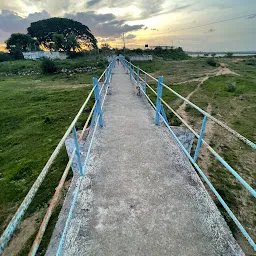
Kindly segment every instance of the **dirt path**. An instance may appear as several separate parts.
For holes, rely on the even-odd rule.
[[[230,74],[232,75],[236,75],[241,76],[237,73],[232,71],[228,68],[226,67],[225,63],[220,63],[220,67],[214,70],[212,73],[206,74],[206,76],[199,78],[188,80],[183,82],[177,83],[175,84],[181,84],[193,82],[198,81],[200,82],[198,84],[194,91],[191,92],[186,98],[188,101],[194,93],[199,89],[201,85],[211,77]],[[182,105],[180,105],[177,111],[182,117],[187,123],[188,121],[188,116],[185,110],[186,106],[186,102],[183,102]],[[209,113],[208,110],[207,112]]]
[[[184,101],[179,107],[177,111],[187,123],[189,121],[188,119],[188,115],[186,111],[185,110],[186,106],[186,102]],[[188,100],[190,99],[192,95],[196,92],[205,81],[209,79],[209,76],[205,76],[207,77],[203,77],[198,84],[195,90],[190,93],[186,98]]]

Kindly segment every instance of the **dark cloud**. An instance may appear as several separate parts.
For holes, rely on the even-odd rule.
[[[208,32],[211,33],[215,32],[215,29],[211,28],[211,30],[210,28]]]
[[[65,14],[64,16],[68,18],[73,19],[82,23],[86,25],[90,28],[92,32],[95,36],[104,37],[118,37],[122,34],[120,33],[125,33],[145,28],[143,24],[134,25],[130,25],[126,24],[126,20],[120,20],[114,15],[110,13],[106,14],[97,14],[93,11],[89,11],[87,12],[79,12],[75,14]]]
[[[256,14],[255,14],[248,16],[248,19],[251,19],[256,18]]]
[[[119,37],[121,33],[125,33],[145,28],[142,24],[134,25],[130,25],[126,24],[126,20],[117,19],[117,17],[111,13],[105,14],[97,14],[91,10],[87,12],[79,12],[75,14],[65,14],[64,17],[76,20],[86,25],[90,28],[92,32],[95,36],[104,37]],[[33,22],[44,19],[50,18],[52,16],[46,11],[44,11],[30,14],[24,18],[20,16],[16,13],[8,10],[3,10],[0,14],[0,42],[2,42],[8,38],[10,34],[15,32],[26,33],[26,29],[30,26],[31,22]]]
[[[86,5],[87,7],[91,7],[101,2],[101,0],[91,0],[87,2]]]
[[[49,18],[50,16],[48,12],[44,11],[31,14],[30,14],[25,18],[23,18],[16,13],[8,10],[3,10],[1,14],[0,15],[0,30],[11,33],[18,32],[20,32],[25,33],[28,26],[30,26],[31,22],[37,21],[42,19]]]

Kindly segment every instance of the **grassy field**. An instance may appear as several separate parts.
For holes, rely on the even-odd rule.
[[[56,60],[54,61],[57,67],[57,68],[62,69],[75,70],[73,69],[80,68],[93,67],[100,68],[104,68],[104,65],[106,65],[106,61],[101,58],[103,57],[95,56],[93,57],[78,57],[74,59],[62,60]],[[36,60],[20,60],[16,61],[8,61],[1,63],[0,64],[0,73],[1,75],[8,74],[16,75],[21,73],[24,72],[29,72],[33,71],[39,73],[40,73],[40,61]]]
[[[103,67],[88,73],[75,74],[69,75],[63,74],[41,75],[17,76],[0,77],[0,131],[1,135],[0,140],[0,185],[1,189],[0,200],[0,231],[2,232],[4,228],[23,199],[45,164],[61,138],[82,105],[92,87],[92,76],[98,77],[104,71]],[[36,226],[42,217],[46,207],[52,196],[68,160],[67,155],[64,148],[54,164],[42,185],[26,215],[28,219],[40,212],[35,221]],[[15,61],[9,63],[11,70],[19,70],[20,66],[25,66],[26,70],[32,68],[35,70],[39,67],[39,63],[34,61]],[[77,124],[77,129],[81,129],[93,104],[93,98],[89,103]],[[65,65],[59,65],[62,67],[79,67],[80,59],[77,63],[73,60],[66,60]],[[0,72],[7,68],[5,63],[0,63]],[[25,250],[18,255],[27,255],[27,250]],[[98,65],[94,60],[93,64]]]
[[[209,66],[205,58],[198,58],[186,61],[166,61],[164,62],[157,60],[145,63],[135,63],[147,72],[156,77],[163,75],[165,83],[180,94],[185,97],[194,90],[193,94],[190,98],[191,101],[214,116],[218,119],[223,121],[238,132],[252,141],[256,142],[256,131],[255,127],[256,121],[256,82],[256,58],[250,58],[239,59],[235,58],[221,58],[216,61],[224,64],[228,68],[240,75],[225,75],[215,76],[220,68]],[[198,162],[221,195],[255,241],[256,239],[256,213],[255,200],[229,172],[207,152],[207,150],[203,147],[199,155]],[[255,171],[256,159],[256,155],[254,151],[239,140],[235,138],[218,125],[208,122],[205,137],[206,141],[254,188],[256,187],[256,175]],[[215,198],[214,199],[227,221],[233,233],[247,254],[252,256],[253,252],[247,242],[240,233],[235,225]],[[188,105],[185,108],[185,115],[182,115],[195,130],[199,133],[203,116]],[[177,110],[182,102],[175,96],[169,92],[163,91],[163,97],[173,108]],[[174,84],[181,82],[206,76],[210,77],[197,88],[200,81],[182,84]],[[175,125],[180,125],[176,118],[171,115],[170,123]],[[235,85],[235,89],[231,91],[229,87],[231,83]],[[156,82],[149,81],[149,84],[156,88]]]

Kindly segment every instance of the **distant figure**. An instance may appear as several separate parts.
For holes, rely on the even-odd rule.
[[[117,59],[117,63],[119,66],[119,61],[120,61],[118,57]]]

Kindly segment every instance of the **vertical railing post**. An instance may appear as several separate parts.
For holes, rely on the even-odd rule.
[[[197,144],[194,156],[193,158],[195,162],[196,162],[199,152],[201,144],[205,129],[208,117],[205,115],[203,120],[201,128],[200,133]]]
[[[83,171],[81,159],[81,156],[78,142],[76,129],[75,126],[72,129],[72,131],[74,139],[74,143],[76,151],[75,151],[76,153],[78,164],[80,175],[83,175]]]
[[[137,66],[137,83],[138,85],[140,81],[139,80],[140,76],[139,71],[140,73],[139,69],[139,66]]]
[[[129,66],[130,78],[131,79],[132,74],[131,63],[130,61]]]
[[[163,76],[160,76],[158,79],[158,86],[157,93],[156,108],[156,113],[155,124],[158,125],[159,125],[160,116],[161,106],[162,90],[163,84],[162,86],[163,80]]]
[[[103,120],[102,116],[101,103],[100,96],[99,92],[98,79],[94,77],[93,80],[93,85],[95,86],[94,89],[95,100],[97,101],[96,105],[97,113],[99,116],[99,124],[102,128],[103,126]]]
[[[147,88],[146,83],[147,83],[146,80],[147,77],[145,72],[144,77],[144,92],[146,95],[146,86]]]

